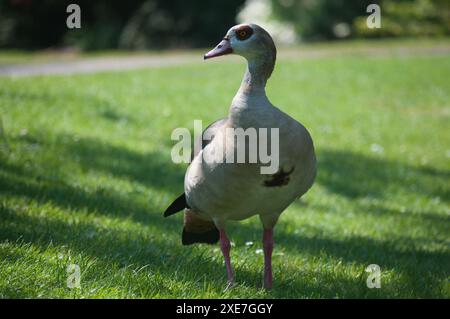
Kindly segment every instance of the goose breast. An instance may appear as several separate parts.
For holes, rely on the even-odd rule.
[[[205,217],[212,218],[239,220],[244,219],[256,214],[260,215],[281,213],[293,200],[302,195],[310,188],[314,180],[316,171],[316,162],[312,140],[307,130],[298,122],[277,108],[274,107],[264,110],[263,114],[249,116],[252,122],[245,124],[257,128],[279,128],[279,168],[277,172],[269,175],[261,174],[260,168],[268,164],[256,163],[231,164],[226,162],[225,158],[218,158],[217,162],[199,161],[199,157],[204,156],[211,158],[220,153],[219,150],[230,143],[225,134],[226,127],[232,127],[237,124],[244,124],[224,120],[215,125],[214,138],[197,155],[195,159],[188,168],[185,178],[185,191],[187,200],[190,206]],[[225,147],[226,150],[236,152],[236,143],[232,143],[234,148]],[[227,157],[227,151],[222,156]]]

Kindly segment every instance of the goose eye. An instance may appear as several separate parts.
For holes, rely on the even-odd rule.
[[[247,39],[252,35],[253,31],[250,27],[247,26],[241,29],[236,31],[236,35],[237,39],[242,41]]]

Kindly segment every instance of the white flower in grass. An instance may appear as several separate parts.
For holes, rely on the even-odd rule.
[[[263,253],[263,249],[256,249],[255,253],[258,254],[262,254]]]
[[[252,241],[248,241],[244,244],[248,247],[254,246],[253,245],[254,243]]]
[[[384,152],[384,148],[381,145],[377,144],[371,144],[370,148],[371,152],[375,153],[379,153],[380,154]]]

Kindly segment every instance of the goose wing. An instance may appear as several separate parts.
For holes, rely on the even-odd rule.
[[[216,121],[210,124],[203,132],[201,137],[198,137],[198,139],[194,145],[201,144],[201,148],[197,152],[193,151],[191,155],[191,162],[197,156],[201,149],[207,146],[212,140],[217,132],[226,122],[228,118],[224,118]],[[175,199],[169,206],[165,211],[163,215],[166,217],[170,216],[185,209],[186,208],[190,208],[186,201],[185,193],[183,193]]]

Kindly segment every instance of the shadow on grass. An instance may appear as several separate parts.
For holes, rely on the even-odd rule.
[[[128,264],[144,265],[167,276],[179,273],[185,281],[195,283],[203,275],[191,270],[201,263],[211,282],[224,282],[224,272],[218,272],[222,267],[222,260],[213,260],[198,253],[192,255],[192,248],[186,248],[180,256],[180,241],[172,242],[157,234],[136,233],[131,236],[123,231],[101,227],[85,222],[69,223],[54,218],[30,216],[10,207],[1,206],[3,222],[0,226],[0,239],[14,241],[19,238],[44,248],[51,242],[57,245],[67,245],[78,252],[99,258],[103,263],[116,262],[124,266]],[[95,190],[87,190],[82,187],[70,185],[56,172],[47,172],[51,179],[46,178],[45,172],[36,172],[22,165],[1,158],[0,172],[2,177],[0,188],[2,194],[36,201],[42,205],[50,203],[74,213],[73,209],[119,218],[129,218],[144,226],[149,225],[161,229],[161,233],[178,236],[182,230],[179,220],[162,218],[161,213],[164,208],[151,201],[144,203],[100,187]],[[435,295],[433,288],[420,279],[422,275],[434,273],[431,284],[436,285],[450,274],[444,266],[450,263],[449,253],[422,251],[406,240],[406,246],[398,242],[400,237],[383,241],[355,237],[339,240],[323,237],[308,238],[288,231],[280,223],[276,235],[277,244],[289,251],[304,251],[314,255],[325,254],[333,258],[338,258],[350,263],[355,262],[363,264],[378,263],[404,274],[407,278],[407,288],[422,297]],[[383,197],[389,184],[410,190],[411,181],[426,194],[446,198],[444,190],[432,182],[431,178],[444,179],[446,173],[427,168],[419,169],[401,164],[341,151],[322,150],[319,154],[320,160],[318,182],[331,191],[350,198],[370,195]],[[84,171],[99,171],[175,195],[177,189],[182,189],[184,169],[170,162],[160,152],[142,153],[90,139],[77,140],[69,136],[57,137],[55,149],[68,161],[76,161]],[[355,295],[353,286],[364,287],[360,278],[340,278],[340,285],[323,287],[316,283],[307,282],[296,277],[284,283],[278,283],[271,295],[277,297],[292,297],[316,295],[324,297],[344,296],[357,297],[361,294],[368,294],[365,287]],[[257,225],[239,225],[239,230],[236,234],[239,240],[259,237],[261,230]],[[253,283],[260,282],[260,269],[249,271],[237,269],[237,277]],[[45,139],[37,137],[31,140],[23,139],[16,143],[40,143],[46,149]],[[442,223],[442,219],[438,218],[428,223]],[[173,260],[185,260],[182,267]],[[392,213],[385,209],[384,214]]]
[[[41,147],[50,149],[60,154],[54,154],[76,163],[82,169],[84,173],[95,172],[96,171],[109,174],[115,177],[125,179],[156,189],[161,189],[178,195],[183,190],[184,172],[184,168],[171,162],[170,154],[163,155],[159,152],[137,152],[124,147],[110,144],[91,138],[84,138],[80,139],[76,137],[68,135],[61,135],[49,145],[42,133],[40,136],[33,137],[28,135],[18,140],[19,142],[23,142],[40,145]],[[55,170],[59,169],[55,166]]]
[[[318,169],[317,182],[332,192],[349,198],[368,197],[386,197],[392,189],[421,194],[431,198],[438,197],[442,200],[449,201],[450,197],[449,191],[447,185],[450,178],[450,171],[441,170],[426,166],[417,167],[402,163],[377,157],[369,157],[365,155],[341,150],[323,149],[318,151]]]
[[[420,246],[424,244],[436,244],[435,240],[428,238],[411,238],[398,235],[383,240],[354,235],[342,238],[334,238],[332,234],[323,234],[322,230],[311,225],[307,226],[316,229],[317,236],[302,236],[302,234],[286,230],[287,224],[281,219],[275,230],[275,252],[281,248],[287,255],[300,253],[315,256],[325,257],[324,262],[330,257],[334,264],[337,260],[350,264],[355,263],[361,267],[360,273],[364,279],[358,278],[349,279],[344,277],[340,278],[334,293],[326,294],[327,297],[333,297],[337,295],[348,297],[391,297],[412,296],[424,298],[445,297],[444,293],[438,290],[450,275],[450,271],[447,266],[450,262],[450,251],[431,251]],[[365,284],[366,274],[364,268],[371,264],[379,264],[383,271],[391,270],[402,276],[401,291],[399,286],[387,287],[381,292],[370,291]],[[241,224],[233,227],[231,237],[238,242],[242,243],[250,239],[259,240],[262,231],[258,225],[250,224]],[[276,296],[283,297],[283,290],[273,291]],[[317,292],[321,290],[317,287],[311,287],[310,292]],[[417,216],[416,220],[419,224],[423,216]],[[275,255],[275,259],[281,259],[285,257]],[[301,287],[299,291],[300,295],[305,292]],[[288,281],[281,285],[291,285]],[[349,285],[343,284],[348,281]],[[302,285],[306,284],[302,280]],[[358,293],[354,293],[356,289]]]
[[[8,174],[2,177],[2,182],[0,185],[0,190],[2,194],[34,200],[43,205],[47,203],[51,203],[59,207],[70,211],[74,209],[79,210],[85,210],[89,213],[98,214],[118,218],[130,218],[137,222],[145,224],[161,223],[160,208],[156,207],[149,199],[146,203],[137,202],[127,198],[123,195],[102,187],[91,190],[87,190],[79,186],[72,186],[61,180],[45,180],[41,175],[33,176],[26,170],[20,167],[2,163],[2,169],[6,170]],[[174,224],[173,220],[168,220],[165,224],[167,228]]]
[[[14,224],[6,223],[0,225],[1,240],[12,240],[20,233],[20,241],[29,242],[43,250],[47,248],[50,243],[54,246],[64,246],[70,248],[73,254],[81,253],[98,259],[97,266],[110,267],[110,263],[117,263],[121,268],[131,266],[137,269],[147,265],[146,271],[161,274],[172,279],[175,273],[183,282],[189,282],[193,289],[202,289],[201,281],[205,278],[214,285],[217,293],[221,292],[225,285],[225,271],[221,258],[213,259],[189,248],[180,253],[178,244],[157,237],[142,233],[134,234],[132,239],[126,234],[115,229],[106,229],[83,222],[71,224],[54,219],[40,218],[24,215],[10,209],[2,209],[2,214],[6,220],[14,220]],[[270,295],[274,297],[307,297],[313,294],[323,297],[334,297],[337,293],[333,285],[324,287],[295,276],[287,282],[277,282]],[[249,271],[240,267],[235,270],[238,283],[256,287],[260,286],[262,264],[259,270]],[[360,278],[351,279],[343,277],[339,279],[341,285],[350,287],[361,286]],[[15,290],[14,295],[9,297],[23,298],[30,297],[29,295],[22,295]],[[286,287],[289,287],[289,294],[286,294]],[[202,268],[201,272],[192,270]]]

